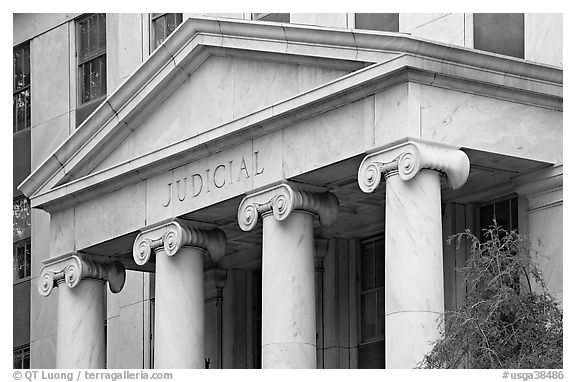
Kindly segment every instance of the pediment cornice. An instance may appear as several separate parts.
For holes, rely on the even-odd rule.
[[[19,187],[32,201],[32,206],[50,210],[56,204],[60,207],[68,203],[76,203],[100,193],[108,192],[233,145],[364,97],[401,81],[431,82],[436,80],[439,86],[463,86],[462,82],[474,82],[498,90],[500,96],[507,93],[521,102],[531,103],[534,96],[545,106],[557,108],[562,98],[562,69],[508,57],[432,42],[402,34],[315,27],[291,24],[266,23],[208,18],[194,18],[186,21],[66,140]],[[234,52],[258,51],[262,53],[325,60],[348,65],[355,61],[364,65],[373,64],[329,83],[234,120],[198,135],[98,172],[91,172],[99,162],[130,134],[147,115],[144,111],[152,110],[183,82],[211,55],[230,54]]]

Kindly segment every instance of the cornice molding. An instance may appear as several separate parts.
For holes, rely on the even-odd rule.
[[[366,193],[372,193],[379,185],[383,176],[388,176],[398,174],[402,180],[408,181],[415,177],[422,169],[430,169],[440,171],[446,175],[449,185],[454,189],[460,188],[467,181],[470,169],[470,162],[468,156],[457,147],[408,138],[403,142],[379,150],[366,156],[360,165],[358,172],[358,183],[362,191]]]
[[[117,293],[121,291],[125,282],[125,267],[118,261],[77,252],[72,252],[43,261],[44,265],[40,271],[38,283],[38,290],[41,295],[45,297],[49,295],[54,287],[64,283],[70,288],[74,288],[84,279],[95,279],[107,282],[112,293]]]
[[[174,256],[183,246],[190,246],[200,248],[206,251],[214,262],[217,262],[224,256],[226,248],[226,237],[223,231],[218,229],[208,230],[194,227],[179,219],[175,220],[148,228],[141,231],[134,241],[133,250],[133,256],[137,265],[144,265],[149,261],[152,251],[156,251],[163,250],[167,256]]]
[[[284,220],[295,210],[303,210],[316,214],[319,218],[321,225],[326,226],[332,225],[337,220],[339,202],[336,196],[329,192],[312,192],[299,190],[287,184],[280,184],[245,197],[239,205],[238,214],[238,223],[241,229],[245,231],[250,231],[256,226],[259,215],[265,214],[271,212],[278,221]]]

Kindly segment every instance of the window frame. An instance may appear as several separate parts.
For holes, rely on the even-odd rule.
[[[13,348],[13,365],[14,367],[14,362],[19,361],[20,365],[20,367],[13,369],[30,369],[31,354],[30,349],[30,344],[26,344]],[[28,367],[24,367],[24,362],[27,357],[28,361]]]
[[[184,13],[150,13],[150,34],[149,38],[150,42],[149,47],[151,52],[155,51],[184,21]],[[155,23],[159,18],[164,18],[164,23],[166,32],[168,30],[167,21],[167,15],[180,15],[180,21],[176,25],[175,29],[168,33],[163,37],[164,38],[157,43],[159,44],[155,46],[156,38],[156,32]]]
[[[16,96],[25,92],[28,92],[28,102],[25,104],[29,105],[30,113],[25,115],[29,116],[29,121],[26,117],[24,120],[24,127],[18,130],[17,121],[13,112],[13,134],[17,134],[29,130],[31,127],[31,118],[32,114],[31,97],[31,85],[32,81],[31,78],[32,74],[31,65],[31,42],[32,41],[28,40],[13,47],[13,109],[15,106],[14,101]],[[27,51],[28,61],[27,65],[28,67],[28,83],[22,86],[17,87],[16,82],[16,62],[15,55],[16,51],[21,50],[25,47],[27,47]]]
[[[75,19],[75,36],[76,40],[75,53],[76,59],[77,91],[77,113],[90,109],[94,110],[96,106],[100,104],[107,96],[108,91],[107,80],[107,35],[106,31],[107,19],[105,13],[89,13],[81,16]],[[81,57],[80,53],[81,35],[81,23],[96,15],[104,15],[104,47],[96,50],[85,57]],[[84,69],[86,65],[102,57],[104,57],[104,72],[106,79],[103,83],[104,91],[102,95],[86,101],[83,101],[85,91],[84,84]],[[81,120],[84,121],[87,116]]]
[[[374,285],[373,287],[364,289],[363,284],[364,271],[363,266],[363,262],[364,246],[370,243],[374,244],[373,255],[375,254],[375,243],[381,239],[384,244],[385,234],[382,233],[360,240],[360,253],[358,266],[359,272],[358,304],[359,317],[358,326],[358,346],[367,345],[385,340],[385,322],[380,323],[382,326],[383,334],[374,336],[364,339],[362,331],[362,326],[363,322],[362,317],[363,312],[362,305],[362,296],[372,293],[376,293],[376,299],[379,291],[385,292],[385,283],[379,286]],[[374,257],[374,271],[376,271],[375,260],[375,256]],[[378,333],[379,326],[377,326],[376,331]],[[378,300],[376,300],[376,306],[378,306]]]
[[[274,13],[251,13],[251,19],[255,21],[275,22],[280,23],[290,23],[291,21],[291,14],[289,13],[276,13],[272,12]],[[264,18],[277,14],[284,15],[288,15],[288,21],[263,20],[266,19]]]
[[[30,280],[32,276],[32,266],[31,262],[32,256],[31,237],[27,237],[18,241],[13,242],[13,265],[17,258],[17,252],[19,248],[24,248],[25,253],[24,260],[24,277],[13,278],[13,285],[21,283]],[[16,262],[18,265],[18,270],[20,267],[20,263]],[[26,270],[28,270],[28,274],[26,276]],[[12,276],[17,276],[14,272]],[[28,251],[25,250],[28,248]]]

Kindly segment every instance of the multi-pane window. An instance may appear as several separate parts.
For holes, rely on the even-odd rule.
[[[367,240],[362,243],[361,260],[360,319],[360,331],[359,368],[384,368],[384,337],[385,333],[384,288],[384,277],[385,273],[384,266],[384,239],[381,237]]]
[[[474,48],[477,49],[516,57],[520,58],[524,58],[524,14],[520,13],[475,13],[473,16],[473,30]]]
[[[31,242],[30,237],[26,239],[13,243],[13,282],[31,276]]]
[[[252,15],[252,19],[254,20],[267,21],[276,22],[289,23],[290,21],[290,13],[253,13]]]
[[[30,276],[31,268],[31,243],[30,239],[31,233],[31,226],[30,207],[28,199],[21,197],[13,199],[13,282]]]
[[[106,14],[94,14],[83,18],[77,22],[77,55],[79,82],[79,103],[84,104],[101,98],[106,95],[107,90],[106,85]]]
[[[31,103],[30,94],[31,88],[30,69],[30,43],[26,42],[15,47],[13,51],[13,133],[29,128],[31,125]]]
[[[30,369],[30,345],[26,345],[13,349],[13,369]]]
[[[399,32],[399,13],[355,13],[355,29],[361,29],[374,30],[392,32]]]
[[[183,17],[182,13],[153,13],[152,16],[152,40],[151,38],[152,43],[151,50],[155,49],[183,22]]]
[[[512,197],[503,200],[487,204],[480,207],[480,225],[481,229],[485,229],[492,225],[494,218],[498,225],[508,231],[518,229],[518,197]]]

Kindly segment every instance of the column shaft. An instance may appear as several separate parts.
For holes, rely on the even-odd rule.
[[[75,288],[69,288],[64,285],[58,289],[59,295],[57,329],[57,351],[56,368],[61,369],[90,369],[95,368],[100,369],[105,368],[106,351],[105,344],[105,329],[104,324],[105,316],[104,295],[105,281],[93,279],[83,279]]]
[[[444,311],[441,214],[440,176],[438,172],[424,169],[411,180],[405,182],[396,174],[391,174],[386,179],[385,275],[385,304],[386,368],[414,368],[431,348],[431,342],[439,338],[438,318]]]
[[[157,251],[156,260],[156,288],[154,368],[204,368],[204,298],[203,275],[203,248],[184,246],[173,256],[167,256],[162,249]]]
[[[262,301],[262,368],[316,368],[315,283],[313,223],[313,215],[303,211],[294,211],[284,220],[278,221],[271,213],[263,217]]]

